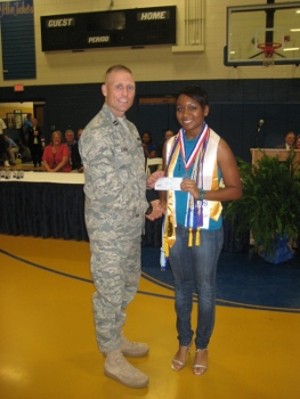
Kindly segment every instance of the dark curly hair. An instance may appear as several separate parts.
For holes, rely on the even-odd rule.
[[[180,95],[185,95],[193,99],[199,103],[202,108],[209,105],[209,101],[207,92],[202,88],[199,86],[194,85],[196,86],[187,86],[180,91],[177,96],[177,100]]]

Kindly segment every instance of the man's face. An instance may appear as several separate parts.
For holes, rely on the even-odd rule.
[[[293,145],[295,141],[295,137],[296,137],[294,133],[293,132],[289,132],[286,136],[285,140],[287,144],[291,146]]]
[[[70,131],[67,131],[65,134],[65,136],[66,142],[71,143],[74,141],[74,133]]]
[[[166,131],[165,131],[164,135],[164,139],[167,140],[172,137],[174,136],[174,134],[172,130],[168,130]]]
[[[126,71],[114,71],[109,74],[107,78],[106,82],[102,87],[102,92],[105,97],[105,101],[107,105],[111,108],[112,112],[118,117],[122,117],[125,113],[132,105],[134,100],[135,92],[135,83],[131,74]]]

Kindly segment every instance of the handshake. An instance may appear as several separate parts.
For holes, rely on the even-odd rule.
[[[165,208],[162,205],[160,200],[158,199],[150,202],[150,207],[149,207],[147,212],[146,212],[145,216],[148,220],[153,221],[158,218],[162,217],[165,212]]]
[[[145,216],[148,220],[153,221],[163,216],[165,212],[165,205],[159,199],[155,199],[155,200],[150,201],[150,206]],[[156,181],[160,178],[164,176],[164,172],[162,171],[157,171],[153,173],[147,178],[147,187],[150,188],[154,188]]]

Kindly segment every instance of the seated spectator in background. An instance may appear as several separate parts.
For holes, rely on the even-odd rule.
[[[288,150],[293,149],[295,144],[296,136],[295,132],[292,130],[290,130],[285,134],[284,139],[284,143],[276,148],[283,148]]]
[[[3,131],[0,131],[0,159],[3,163],[5,167],[9,167],[10,165],[8,159],[8,154],[7,150],[8,144],[3,133]]]
[[[38,121],[35,117],[32,121],[32,125],[33,126],[28,129],[28,145],[30,150],[33,163],[35,167],[37,166],[41,166],[43,149],[42,146],[42,133],[40,128],[38,125]]]
[[[75,134],[73,130],[71,129],[67,129],[64,134],[65,142],[67,145],[71,153],[72,146],[76,143],[75,136]]]
[[[161,145],[160,152],[159,150],[158,156],[161,157],[163,156],[163,150],[165,142],[175,134],[172,130],[168,129],[164,131],[163,136],[163,141]]]
[[[72,170],[75,171],[79,172],[83,172],[83,166],[81,158],[79,151],[78,143],[83,130],[81,127],[77,132],[77,140],[71,149],[71,160]]]
[[[70,128],[66,130],[64,134],[64,141],[68,147],[69,148],[70,156],[70,162],[72,166],[71,153],[72,155],[72,149],[75,144],[76,144],[75,135],[74,131]]]
[[[300,135],[297,135],[295,142],[295,149],[300,150]]]
[[[157,157],[157,149],[156,145],[152,142],[152,137],[150,133],[146,131],[142,134],[141,138],[142,144],[144,150],[144,154],[146,158],[153,158]]]
[[[0,119],[0,134],[5,133],[5,131],[7,128],[6,124],[5,123],[1,117]]]
[[[7,150],[9,157],[9,161],[11,165],[15,165],[16,163],[16,156],[19,152],[19,148],[17,144],[9,137],[5,135],[4,136],[4,137],[7,143]]]
[[[52,133],[51,138],[51,143],[45,147],[42,159],[43,159],[43,166],[47,172],[69,172],[72,170],[70,162],[70,152],[68,146],[64,143],[62,143],[62,135],[61,131],[57,130]]]
[[[171,130],[167,129],[169,130],[166,130],[164,133],[164,137],[163,135],[164,141],[165,141],[174,136],[175,133]]]

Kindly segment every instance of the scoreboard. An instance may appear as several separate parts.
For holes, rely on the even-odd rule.
[[[172,44],[176,44],[176,6],[167,6],[165,7],[139,8],[123,10],[119,10],[45,16],[41,16],[42,51],[75,50],[98,48],[123,47],[125,46],[134,47],[141,47],[149,45]]]

